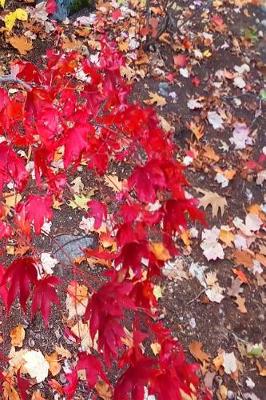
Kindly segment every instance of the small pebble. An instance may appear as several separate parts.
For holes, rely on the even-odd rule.
[[[229,390],[228,389],[227,396],[228,400],[234,400],[235,399],[235,395],[233,391]]]
[[[30,337],[28,343],[29,347],[33,348],[35,345],[35,341],[31,338]]]

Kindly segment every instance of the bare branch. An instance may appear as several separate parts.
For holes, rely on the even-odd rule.
[[[26,90],[31,91],[33,87],[27,83],[22,80],[15,77],[11,75],[3,75],[5,76],[0,76],[0,85],[4,83],[16,83],[24,87]]]

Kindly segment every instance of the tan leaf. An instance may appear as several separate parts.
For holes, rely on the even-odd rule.
[[[65,349],[62,345],[58,346],[56,344],[55,349],[56,353],[63,358],[70,358],[71,356],[71,354],[69,350]]]
[[[111,188],[116,192],[120,192],[122,189],[122,181],[119,181],[118,177],[116,175],[112,175],[108,174],[110,175],[105,175],[104,178],[105,184],[109,186]]]
[[[12,329],[10,333],[11,341],[12,346],[17,347],[21,347],[23,346],[23,342],[25,338],[25,331],[24,327],[20,324],[18,326]]]
[[[51,372],[52,376],[56,376],[60,371],[61,370],[61,366],[58,361],[58,354],[55,352],[54,352],[49,355],[45,355],[45,359],[46,359],[49,365],[49,371]]]
[[[219,235],[219,239],[229,247],[232,247],[232,242],[234,241],[235,235],[230,231],[225,229],[221,229]]]
[[[205,191],[201,189],[196,189],[201,193],[205,195],[203,197],[199,199],[199,203],[202,208],[206,209],[210,204],[212,208],[212,217],[216,217],[218,215],[219,209],[222,217],[224,213],[224,209],[227,205],[227,201],[226,199],[215,192],[207,191]]]
[[[14,48],[18,50],[21,55],[25,55],[26,54],[33,48],[32,41],[24,36],[12,36],[9,40],[9,42]]]
[[[3,398],[6,400],[20,400],[20,395],[19,397],[18,393],[12,384],[7,380],[5,381],[4,381],[2,385],[3,389]]]
[[[64,37],[63,39],[62,48],[64,50],[74,51],[75,50],[80,50],[81,46],[82,46],[82,42],[73,38],[73,40],[69,39],[68,37]]]
[[[236,250],[234,253],[234,260],[235,264],[242,265],[248,268],[252,267],[253,263],[253,258],[254,258],[250,252],[246,251]]]
[[[95,388],[100,398],[104,400],[111,400],[113,397],[113,392],[111,386],[109,385],[105,382],[101,380],[100,380],[96,383]]]
[[[202,349],[202,343],[198,341],[192,341],[189,345],[189,350],[193,357],[203,363],[204,361],[208,362],[210,360],[210,356],[205,352]]]
[[[35,391],[32,395],[31,400],[46,400],[42,395],[40,391],[39,390]]]
[[[197,125],[195,122],[191,121],[189,125],[188,124],[189,128],[195,136],[198,141],[204,136],[204,126],[200,124]]]
[[[161,347],[160,343],[156,342],[155,343],[151,343],[150,348],[151,346],[152,351],[155,356],[160,353],[161,349]]]
[[[220,158],[217,154],[212,147],[208,146],[205,146],[204,149],[204,154],[203,152],[204,157],[205,157],[213,161],[217,162],[221,159]]]
[[[154,105],[161,106],[161,107],[166,105],[167,103],[165,98],[159,95],[157,94],[159,93],[149,92],[150,99],[144,100],[144,103],[150,105]]]
[[[241,297],[242,296],[237,295],[236,299],[234,301],[238,307],[238,310],[242,313],[247,313],[247,310],[245,306],[245,298]]]
[[[129,46],[128,42],[124,41],[122,41],[118,43],[119,50],[122,52],[127,52],[129,48]]]

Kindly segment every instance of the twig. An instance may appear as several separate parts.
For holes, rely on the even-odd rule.
[[[205,293],[206,288],[205,290],[205,288],[201,290],[197,296],[190,300],[187,304],[188,305],[192,303],[196,300],[204,293]]]
[[[34,88],[32,86],[22,80],[11,75],[3,75],[5,76],[0,76],[0,86],[3,83],[15,83],[19,84],[25,88],[26,90],[30,91]]]

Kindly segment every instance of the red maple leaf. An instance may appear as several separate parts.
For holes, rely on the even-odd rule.
[[[65,386],[64,387],[64,392],[67,398],[67,400],[72,400],[76,390],[78,382],[78,376],[76,368],[69,373],[66,374],[66,378],[68,382],[69,383]]]
[[[88,215],[92,217],[94,217],[94,228],[96,229],[100,228],[101,225],[103,220],[105,220],[107,217],[107,205],[102,202],[95,200],[89,200],[87,204],[89,208]]]
[[[83,152],[87,149],[88,143],[89,133],[94,129],[91,125],[87,124],[85,125],[77,124],[72,128],[65,132],[66,137],[65,140],[64,166],[67,167],[73,162],[79,161]]]
[[[1,283],[0,290],[0,296],[2,300],[3,301],[5,306],[7,307],[7,301],[8,293],[7,289],[5,285],[2,285],[2,280],[6,270],[5,269],[0,263],[0,285]]]
[[[48,14],[52,14],[56,12],[57,8],[57,5],[55,0],[47,0],[46,5],[46,10]]]
[[[130,189],[134,189],[140,201],[154,203],[156,200],[156,196],[157,190],[166,187],[166,183],[165,176],[162,170],[158,161],[156,160],[152,160],[143,167],[136,167],[133,173],[129,179],[128,184]]]
[[[32,297],[32,317],[39,311],[41,312],[43,318],[46,325],[48,325],[48,321],[51,307],[52,303],[56,304],[60,303],[58,296],[54,287],[60,283],[60,278],[53,276],[49,276],[41,279],[36,282],[34,286]]]
[[[26,304],[31,292],[32,287],[37,281],[37,271],[35,265],[35,260],[30,257],[24,257],[13,261],[5,271],[1,281],[1,285],[5,285],[7,289],[7,308],[9,312],[11,306],[17,296],[19,296],[19,301],[25,313],[26,309]]]
[[[2,191],[3,187],[8,183],[11,182],[19,191],[23,190],[27,182],[28,178],[28,173],[26,170],[25,165],[21,157],[17,156],[17,155],[12,149],[12,148],[7,145],[5,141],[0,144],[0,190]]]
[[[109,381],[106,375],[103,370],[102,365],[100,361],[96,356],[82,352],[80,354],[79,352],[78,360],[76,368],[77,371],[81,370],[85,370],[86,372],[86,376],[87,382],[90,388],[94,388],[99,378],[109,384]]]
[[[43,223],[47,220],[48,221],[52,219],[52,197],[49,195],[44,196],[34,195],[29,195],[26,201],[21,202],[17,205],[16,209],[17,219],[20,215],[24,215],[25,221],[32,222],[34,226],[34,230],[36,234],[40,234]]]
[[[111,356],[117,356],[118,349],[122,344],[122,339],[125,335],[122,323],[125,309],[134,309],[134,304],[129,295],[133,286],[131,282],[109,282],[101,287],[96,293],[94,293],[89,301],[84,317],[85,320],[90,320],[90,333],[93,340],[98,331],[98,347],[103,351],[106,363],[109,365]]]

